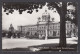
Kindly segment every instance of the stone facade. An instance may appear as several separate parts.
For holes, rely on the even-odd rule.
[[[50,37],[60,37],[60,22],[54,22],[54,18],[50,18],[50,15],[47,11],[46,9],[44,13],[43,12],[41,19],[39,16],[37,24],[33,25],[19,26],[18,25],[18,30],[25,34],[28,32],[29,32],[29,35],[35,35],[35,33],[36,33],[41,36],[46,36],[46,35]],[[72,34],[74,29],[76,28],[74,23],[73,25],[70,21],[66,21],[66,29],[65,27],[66,31],[66,37],[71,37]]]

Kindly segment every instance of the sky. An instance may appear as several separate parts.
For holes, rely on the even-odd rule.
[[[44,11],[47,10],[48,14],[49,12],[52,19],[53,17],[55,22],[59,22],[60,21],[60,17],[58,13],[59,12],[53,12],[56,11],[56,7],[54,10],[48,10],[48,8],[45,4],[45,7],[44,5],[42,9],[37,9],[40,11],[36,12],[35,9],[32,14],[27,13],[27,9],[25,12],[24,10],[22,14],[19,14],[18,10],[14,10],[13,14],[8,13],[10,14],[8,15],[6,15],[6,11],[5,13],[3,7],[2,8],[2,29],[8,30],[10,26],[10,24],[12,24],[15,30],[16,29],[17,31],[18,28],[16,27],[22,25],[23,26],[28,25],[32,25],[37,24],[38,18],[38,17],[42,17],[42,13],[46,12]],[[69,7],[67,8],[74,8],[71,6]]]

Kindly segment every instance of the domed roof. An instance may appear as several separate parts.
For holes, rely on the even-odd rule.
[[[49,16],[50,15],[47,11],[46,9],[45,12],[41,15],[44,16]]]

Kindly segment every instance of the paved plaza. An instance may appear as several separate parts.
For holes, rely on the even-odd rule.
[[[20,38],[10,38],[12,39],[6,38],[2,38],[2,49],[6,49],[17,48],[26,48],[30,46],[35,46],[45,44],[58,44],[59,42],[59,38],[53,39],[44,40],[42,39],[43,40],[39,39],[32,39]],[[67,44],[77,44],[77,42],[78,38],[74,37],[72,38],[67,38]]]

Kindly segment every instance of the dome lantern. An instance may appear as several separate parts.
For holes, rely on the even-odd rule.
[[[48,21],[50,19],[50,15],[47,11],[46,9],[45,11],[42,15],[42,21]]]

